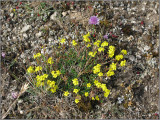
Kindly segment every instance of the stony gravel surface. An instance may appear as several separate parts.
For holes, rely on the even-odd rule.
[[[101,104],[96,104],[93,109],[89,110],[83,106],[78,106],[73,103],[73,99],[62,99],[55,96],[47,97],[42,100],[36,96],[32,96],[27,93],[22,96],[10,112],[7,118],[21,119],[32,118],[45,118],[50,119],[63,118],[72,119],[76,118],[91,119],[112,119],[116,118],[137,119],[158,119],[159,115],[158,108],[158,97],[159,92],[158,85],[158,70],[159,26],[159,3],[156,1],[128,2],[52,2],[46,2],[44,9],[41,2],[1,2],[1,14],[0,18],[1,22],[1,52],[5,53],[5,57],[1,57],[1,63],[2,85],[1,89],[2,97],[2,115],[6,112],[14,100],[13,96],[13,92],[18,92],[25,81],[26,81],[24,68],[29,66],[28,65],[30,59],[32,62],[32,55],[37,52],[37,49],[43,46],[47,47],[49,53],[51,54],[50,47],[56,44],[60,38],[64,36],[67,38],[76,39],[75,32],[79,35],[80,40],[82,35],[91,28],[88,23],[90,16],[97,15],[102,21],[100,25],[102,29],[100,31],[103,35],[108,34],[109,36],[108,40],[123,49],[127,49],[128,53],[127,62],[127,67],[123,70],[118,75],[107,81],[108,87],[111,91],[111,93],[107,99]],[[42,103],[50,103],[50,106],[44,107]]]

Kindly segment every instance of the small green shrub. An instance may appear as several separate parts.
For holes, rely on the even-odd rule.
[[[93,32],[89,32],[83,36],[83,40],[81,43],[77,40],[67,40],[63,37],[59,42],[59,46],[54,46],[53,49],[54,54],[50,55],[47,53],[44,54],[38,53],[33,56],[36,62],[37,66],[29,66],[26,72],[32,76],[32,84],[36,87],[46,92],[55,93],[59,91],[63,92],[64,97],[68,97],[71,93],[75,98],[75,103],[78,103],[83,97],[87,97],[92,100],[98,100],[108,97],[110,91],[102,81],[105,77],[110,77],[114,75],[117,67],[124,67],[126,63],[126,60],[124,60],[124,55],[126,55],[128,51],[124,50],[120,51],[118,55],[115,55],[115,47],[109,44],[106,39],[101,36],[100,35],[98,40],[92,33]],[[96,25],[95,23],[90,21],[90,24]],[[102,97],[101,93],[105,94]]]

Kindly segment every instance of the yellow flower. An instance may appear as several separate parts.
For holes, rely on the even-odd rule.
[[[88,48],[92,46],[90,45],[89,43],[87,46]]]
[[[95,82],[95,87],[96,85],[98,89],[99,88],[101,87],[101,83],[99,82]]]
[[[89,35],[90,37],[90,33],[88,32],[89,33],[83,36],[83,40],[86,42],[90,42]]]
[[[108,96],[110,92],[110,90],[106,89],[104,95],[104,97],[108,97]]]
[[[122,59],[123,59],[123,55],[118,55],[115,57],[117,61],[118,61]]]
[[[48,76],[48,74],[43,74],[42,76],[42,80],[45,80]]]
[[[37,72],[43,69],[42,68],[41,66],[37,66],[35,69],[35,72]]]
[[[63,37],[60,41],[61,45],[62,44],[64,43],[66,39],[64,38]]]
[[[56,72],[57,77],[58,76],[62,73],[58,70]]]
[[[95,56],[97,52],[98,51],[92,52],[90,51],[88,55],[92,57],[96,57]]]
[[[99,77],[103,76],[103,73],[101,71],[98,75]]]
[[[57,78],[58,75],[57,75],[55,71],[52,71],[51,73],[53,77],[53,78]]]
[[[114,56],[115,48],[114,46],[109,46],[109,48],[108,53],[110,58],[112,58]]]
[[[51,87],[55,87],[55,81],[53,81],[47,80],[47,85],[48,83],[49,87],[53,88]]]
[[[54,63],[52,59],[52,58],[51,56],[48,60],[49,65],[50,64],[53,64]]]
[[[91,84],[89,83],[87,83],[87,87],[91,87]]]
[[[104,41],[101,45],[101,47],[103,47],[108,46],[108,42]]]
[[[89,95],[88,92],[85,92],[85,96],[87,97]]]
[[[79,84],[78,81],[78,79],[76,78],[72,80],[74,85],[75,85],[75,86]]]
[[[79,103],[79,100],[77,99],[75,99],[75,103]]]
[[[97,65],[93,67],[93,73],[96,74],[100,72],[100,68],[101,66],[102,65],[98,64]]]
[[[30,66],[27,70],[28,73],[34,73],[34,70],[32,66]]]
[[[36,53],[38,54],[34,55],[34,59],[40,57],[41,57],[41,53]]]
[[[36,87],[44,86],[44,82],[40,81],[38,81],[37,80]]]
[[[98,47],[99,47],[101,41],[100,40],[96,40],[98,41],[94,42],[94,45]]]
[[[107,88],[106,85],[107,84],[101,84],[101,87],[104,92]]]
[[[126,62],[126,60],[122,61],[121,61],[120,65],[123,66],[125,66]]]
[[[64,96],[68,96],[69,94],[68,90],[67,92],[66,90],[64,93]]]
[[[109,70],[107,73],[108,78],[109,76],[113,76],[115,74],[113,70]]]
[[[15,9],[12,10],[15,12]]]
[[[99,101],[99,99],[98,95],[94,98],[98,101]]]
[[[55,93],[57,88],[59,87],[57,85],[53,88],[49,90],[53,93]]]
[[[94,96],[93,98],[92,96],[92,100],[95,100]]]
[[[127,53],[127,51],[123,49],[122,51],[121,49],[121,54],[122,52],[125,56]]]
[[[110,63],[110,69],[112,70],[116,70],[116,63],[112,63],[111,65]]]
[[[74,91],[73,92],[77,94],[79,91],[79,89],[74,89]]]
[[[78,45],[77,44],[75,40],[72,40],[73,47],[74,46]]]
[[[103,52],[102,51],[104,52],[105,49],[103,47],[99,47],[98,50],[99,52]]]

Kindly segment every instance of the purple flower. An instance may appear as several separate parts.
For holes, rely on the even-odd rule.
[[[3,52],[1,53],[2,57],[5,57],[5,53]]]
[[[13,99],[16,99],[18,97],[18,93],[16,92],[12,92],[11,94]]]
[[[107,39],[108,39],[108,35],[104,35],[104,38]]]
[[[95,16],[91,16],[89,20],[89,24],[94,24],[95,25],[99,24],[99,19]]]

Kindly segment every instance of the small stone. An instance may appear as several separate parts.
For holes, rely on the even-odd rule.
[[[143,89],[145,89],[146,92],[147,90],[147,86]]]
[[[52,20],[57,20],[56,15],[57,17],[57,12],[53,12],[55,13],[51,15],[50,18]]]
[[[38,38],[42,36],[42,32],[38,32],[40,33],[36,33],[36,37]]]
[[[67,12],[62,12],[63,17],[67,15]]]
[[[31,27],[31,25],[27,25],[23,27],[21,31],[22,33],[28,31]]]
[[[24,38],[28,38],[28,36],[25,32],[23,35]]]
[[[19,101],[18,99],[18,102],[19,104],[23,102],[24,101],[20,99]]]
[[[135,57],[132,55],[130,55],[129,58],[130,59],[128,60],[135,61]]]
[[[13,17],[14,15],[14,13],[12,13],[11,12],[10,17]]]
[[[147,46],[147,44],[144,48],[145,52],[146,51],[150,50],[150,46]]]
[[[20,110],[20,114],[23,114],[24,113],[23,110]]]

